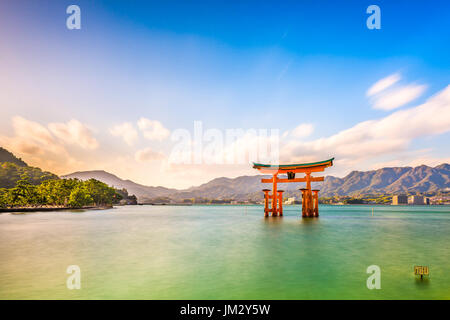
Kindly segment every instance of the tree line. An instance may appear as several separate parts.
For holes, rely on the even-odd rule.
[[[119,191],[96,179],[91,179],[84,181],[76,179],[57,179],[44,181],[37,185],[32,184],[29,177],[24,175],[16,183],[15,187],[9,188],[0,188],[0,208],[25,207],[52,206],[59,206],[76,208],[80,208],[86,206],[100,206],[111,205],[117,203],[123,198]]]
[[[33,185],[37,185],[44,181],[49,180],[53,180],[58,179],[58,176],[52,173],[43,171],[39,168],[27,166],[22,166],[12,162],[0,162],[0,186],[4,188],[12,188],[16,186],[17,181],[21,179],[21,177],[27,177],[28,181]]]

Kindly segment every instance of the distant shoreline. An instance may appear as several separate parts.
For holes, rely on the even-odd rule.
[[[406,204],[394,205],[390,203],[350,203],[346,204],[340,203],[319,203],[320,205],[341,206],[383,206],[406,207],[417,207],[440,206],[450,206],[450,204]],[[185,204],[179,203],[181,204],[175,203],[139,203],[136,205],[143,206],[262,206],[265,204],[257,204],[253,203],[245,204],[240,203],[236,204],[224,203],[195,203]],[[297,206],[302,207],[301,203],[299,204],[283,204],[283,207],[288,206]]]
[[[35,207],[13,208],[0,208],[0,213],[17,213],[40,212],[62,211],[79,210],[102,210],[111,209],[115,207],[121,207],[125,205],[116,205],[114,206],[96,206],[74,207]],[[149,204],[127,205],[125,206],[262,206],[262,204],[200,204],[202,203],[194,204]],[[322,204],[320,205],[341,206],[382,206],[405,207],[426,207],[433,206],[431,207],[442,206],[450,206],[445,204],[433,205],[408,205],[374,204]],[[301,204],[294,204],[290,205],[283,205],[286,206],[296,206],[301,207]]]

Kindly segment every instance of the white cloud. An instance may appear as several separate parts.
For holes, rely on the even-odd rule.
[[[138,134],[136,129],[134,127],[130,122],[126,122],[115,126],[109,130],[112,135],[115,136],[119,136],[130,146],[134,144],[138,138]]]
[[[92,133],[89,128],[77,120],[73,119],[65,123],[51,123],[47,126],[53,134],[58,138],[64,142],[68,144],[77,145],[85,149],[95,149],[99,146],[97,140],[93,137]]]
[[[394,155],[406,150],[413,140],[420,137],[442,134],[450,130],[450,86],[447,87],[421,105],[404,110],[397,111],[381,119],[365,121],[331,136],[305,142],[296,140],[292,140],[281,147],[282,160],[288,162],[319,160],[335,155],[337,162],[342,168],[360,166],[365,163],[387,155]]]
[[[48,152],[58,154],[65,154],[66,152],[63,146],[60,145],[54,138],[48,129],[44,126],[36,122],[28,120],[20,116],[16,116],[11,119],[15,136],[11,137],[1,136],[0,142],[4,145],[11,149],[12,152],[17,151],[22,154],[34,155],[43,154],[44,152]]]
[[[21,137],[25,138],[30,141],[34,141],[43,144],[48,144],[50,145],[55,143],[54,139],[48,129],[44,126],[36,122],[31,121],[19,116],[16,116],[12,118],[13,127],[17,137]]]
[[[379,93],[384,90],[393,85],[399,81],[401,77],[398,73],[396,73],[382,79],[378,81],[368,89],[367,93],[367,96],[372,96]]]
[[[291,135],[297,138],[301,138],[306,137],[311,135],[314,130],[314,124],[304,123],[299,125],[292,131]]]
[[[135,154],[135,160],[139,162],[148,162],[156,160],[160,160],[165,158],[164,154],[160,152],[155,151],[150,148],[144,148],[146,149],[138,150]]]
[[[391,110],[402,106],[418,98],[425,91],[426,87],[425,85],[409,85],[393,89],[381,94],[374,99],[373,104],[373,109]]]
[[[6,136],[0,135],[0,145],[20,157],[25,157],[25,161],[31,165],[36,166],[55,173],[66,171],[70,168],[78,168],[82,163],[73,158],[67,151],[60,141],[54,138],[49,129],[42,125],[36,122],[28,120],[22,117],[17,116],[12,118],[12,123],[14,132],[14,136]]]
[[[140,118],[138,122],[138,125],[139,129],[143,132],[144,137],[150,140],[157,140],[161,141],[169,137],[170,133],[170,131],[162,125],[162,123],[156,120],[152,120],[145,118]]]

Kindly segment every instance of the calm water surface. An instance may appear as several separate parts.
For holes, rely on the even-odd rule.
[[[450,299],[450,208],[442,206],[376,206],[373,218],[370,206],[320,206],[320,219],[300,219],[298,206],[286,206],[284,218],[263,218],[262,206],[127,206],[101,211],[48,212],[26,214],[0,214],[0,299],[80,299],[304,299]],[[66,289],[66,267],[77,264],[81,269],[81,290]],[[368,290],[366,268],[374,264],[381,267],[381,290]],[[430,267],[430,280],[418,281],[413,274],[413,265],[426,265]]]

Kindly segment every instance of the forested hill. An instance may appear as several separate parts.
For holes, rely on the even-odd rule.
[[[0,148],[0,162],[8,162],[13,163],[19,166],[28,166],[22,159],[18,158],[13,154],[7,150],[1,147]]]
[[[21,179],[26,178],[33,185],[37,185],[44,181],[49,180],[60,179],[57,175],[49,172],[43,171],[39,168],[28,166],[25,162],[18,158],[8,151],[0,147],[0,188],[11,188],[15,187],[17,182]]]
[[[16,208],[34,208],[38,207],[55,208],[67,207],[76,208],[82,208],[88,206],[108,206],[119,203],[122,199],[127,203],[136,203],[136,197],[128,195],[127,189],[117,190],[102,182],[92,179],[85,181],[81,181],[74,179],[61,179],[56,175],[52,173],[43,171],[39,168],[29,166],[9,152],[1,147],[0,176],[0,209],[7,211]]]

